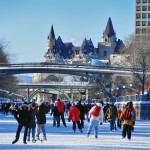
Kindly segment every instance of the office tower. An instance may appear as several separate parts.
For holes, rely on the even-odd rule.
[[[141,34],[145,34],[150,33],[150,0],[135,0],[135,33],[136,35]]]

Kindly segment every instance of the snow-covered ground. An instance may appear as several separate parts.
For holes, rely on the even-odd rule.
[[[5,116],[1,114],[0,115],[0,150],[9,150],[7,149],[15,150],[35,150],[39,149],[44,150],[51,150],[49,149],[56,150],[89,150],[149,150],[150,148],[150,121],[136,121],[135,127],[135,131],[132,134],[132,138],[129,142],[127,139],[122,139],[121,136],[121,129],[118,129],[118,132],[114,132],[110,133],[109,130],[109,123],[103,123],[103,125],[99,126],[99,132],[98,139],[95,139],[94,135],[94,131],[89,138],[86,137],[86,133],[88,125],[88,124],[85,120],[85,126],[82,133],[81,134],[78,130],[75,134],[72,129],[72,123],[67,121],[67,129],[61,124],[60,128],[53,127],[52,124],[52,118],[53,117],[48,114],[47,115],[47,122],[46,126],[47,136],[47,141],[46,143],[36,142],[37,143],[28,142],[25,146],[23,143],[23,131],[21,132],[19,141],[15,144],[13,146],[12,142],[15,138],[16,131],[17,127],[17,123],[13,116],[9,114],[9,115]],[[40,136],[42,137],[42,133]],[[67,118],[66,116],[66,122]]]

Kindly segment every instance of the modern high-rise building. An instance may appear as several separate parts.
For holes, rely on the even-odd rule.
[[[141,34],[145,34],[150,33],[150,0],[135,0],[135,33],[136,35]]]

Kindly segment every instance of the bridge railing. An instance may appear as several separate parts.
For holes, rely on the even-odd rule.
[[[42,62],[38,63],[34,62],[36,63],[18,63],[10,64],[0,63],[0,67],[12,67],[10,68],[19,67],[17,68],[22,67],[60,67],[75,68],[82,68],[89,69],[93,68],[98,69],[118,70],[125,71],[130,71],[135,72],[133,71],[141,72],[141,68],[126,67],[120,66],[108,65],[94,66],[87,64],[89,65],[84,64],[86,65],[82,64],[84,65],[80,64],[79,65],[75,64],[62,64],[50,63]]]
[[[108,98],[107,99],[105,98],[101,99],[105,102],[106,101],[108,101],[111,103],[119,102],[123,102],[134,101],[132,102],[137,101],[138,102],[142,101],[146,102],[150,102],[150,93],[149,93],[142,95],[138,94],[136,95],[132,95],[122,96],[109,98],[109,101]]]

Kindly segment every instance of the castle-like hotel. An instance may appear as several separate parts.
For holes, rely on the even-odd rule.
[[[110,54],[118,54],[120,46],[123,44],[121,40],[119,39],[117,40],[116,34],[113,27],[112,23],[111,18],[109,18],[104,32],[102,38],[102,42],[98,42],[98,46],[99,47],[95,48],[91,39],[87,40],[86,38],[84,39],[82,45],[79,47],[75,46],[70,42],[66,42],[64,43],[60,36],[56,39],[54,31],[53,24],[52,26],[49,34],[47,40],[47,51],[45,54],[45,62],[49,62],[53,63],[57,62],[58,63],[63,63],[71,60],[72,63],[86,63],[90,61],[92,60],[90,59],[107,59]]]

